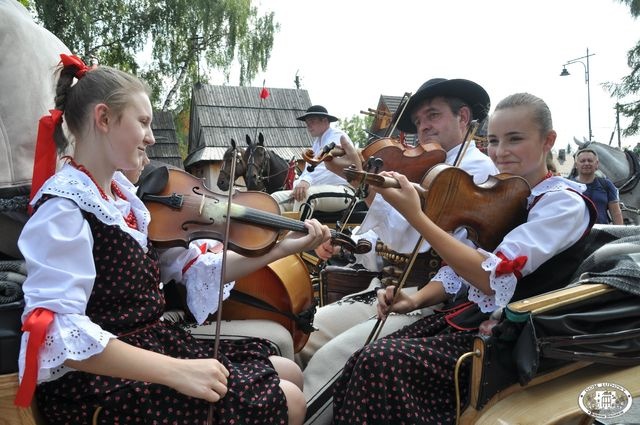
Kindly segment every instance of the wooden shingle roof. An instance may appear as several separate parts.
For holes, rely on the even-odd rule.
[[[303,151],[310,146],[312,140],[306,129],[304,122],[295,119],[302,115],[311,104],[307,90],[276,88],[268,88],[269,96],[263,101],[260,97],[261,87],[216,86],[199,84],[194,87],[192,97],[188,155],[184,163],[187,168],[201,161],[220,161],[232,138],[242,147],[246,145],[246,134],[254,140],[260,131],[265,137],[265,145],[285,159],[300,158]]]
[[[183,169],[183,161],[179,152],[177,135],[174,120],[173,113],[168,111],[154,111],[153,120],[151,126],[156,142],[155,144],[147,148],[147,153],[150,159],[156,161],[162,162]]]

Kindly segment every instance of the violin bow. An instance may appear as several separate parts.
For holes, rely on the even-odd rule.
[[[413,93],[405,92],[402,99],[398,109],[394,115],[392,119],[392,124],[387,132],[386,136],[390,138],[396,128],[397,123],[404,113],[411,97]]]
[[[220,271],[220,281],[218,297],[218,308],[216,314],[216,323],[214,339],[214,358],[217,359],[219,354],[220,339],[222,315],[222,306],[224,299],[224,292],[227,257],[229,236],[231,219],[231,215],[232,195],[235,189],[234,180],[230,179],[228,194],[228,201],[226,211],[226,219],[224,235],[223,239],[222,260]],[[213,402],[209,406],[207,420],[207,425],[213,425]],[[235,176],[236,161],[235,160],[231,162],[230,176]],[[236,148],[234,145],[233,150],[234,159],[236,152]]]
[[[406,282],[417,257],[424,238],[420,236],[415,247],[412,252],[408,262],[404,270],[393,297],[390,304],[390,309],[395,304],[398,294],[403,288]],[[479,126],[478,120],[472,120],[468,128],[462,145],[454,162],[454,166],[458,167],[467,150],[467,149],[474,137]],[[365,346],[369,344],[373,340],[377,339],[388,316],[388,315],[381,319],[379,317],[374,326],[365,343]]]
[[[403,272],[397,287],[394,292],[394,295],[390,304],[390,308],[395,302],[399,293],[403,288],[411,271],[416,259],[420,252],[420,248],[424,240],[423,236],[420,236],[405,268],[404,267]],[[377,339],[389,314],[382,319],[378,318],[364,345],[366,346],[372,341]]]

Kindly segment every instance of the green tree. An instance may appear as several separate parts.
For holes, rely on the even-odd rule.
[[[610,82],[603,85],[610,91],[610,94],[618,99],[622,99],[628,96],[635,96],[640,95],[640,42],[627,52],[627,64],[631,70],[630,74],[622,78],[621,83],[614,83]],[[628,102],[620,102],[618,107],[620,114],[631,119],[631,123],[621,132],[625,136],[632,136],[640,133],[640,100],[632,100]],[[640,0],[617,0],[621,3],[629,6],[631,15],[637,19],[640,15]]]
[[[367,116],[364,118],[358,115],[354,115],[350,118],[346,118],[338,120],[338,127],[342,129],[350,138],[357,147],[363,147],[366,145],[368,137],[366,130],[369,129],[373,121],[373,117]]]
[[[200,65],[209,70],[220,70],[229,82],[231,68],[235,63],[239,70],[239,86],[252,80],[259,71],[265,69],[273,46],[274,35],[279,29],[272,11],[261,16],[248,0],[33,0],[28,5],[41,23],[65,43],[70,50],[87,61],[96,58],[101,64],[114,66],[134,73],[145,79],[152,88],[152,101],[155,107],[165,110],[182,110],[190,101],[191,88],[196,82],[208,83],[207,72],[201,73]]]

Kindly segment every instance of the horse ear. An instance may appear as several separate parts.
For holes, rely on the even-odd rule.
[[[246,138],[246,142],[248,146],[251,146],[252,144],[252,142],[250,137],[247,133]]]
[[[258,138],[259,145],[262,146],[264,145],[264,137],[262,133],[260,131]]]
[[[236,142],[232,137],[230,143],[233,149],[236,149]]]

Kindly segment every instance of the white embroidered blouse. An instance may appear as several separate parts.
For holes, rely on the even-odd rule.
[[[495,292],[489,296],[471,285],[458,275],[448,266],[442,267],[432,280],[442,282],[447,293],[456,294],[464,284],[469,287],[468,297],[470,301],[477,303],[483,312],[491,312],[509,303],[515,291],[518,279],[514,273],[496,275],[496,268],[502,260],[495,254],[501,253],[510,261],[522,256],[527,258],[520,272],[523,277],[533,272],[542,264],[574,244],[579,240],[587,229],[590,219],[588,210],[582,197],[578,193],[584,192],[584,185],[559,177],[549,177],[533,188],[528,199],[529,212],[527,221],[507,234],[498,247],[492,252],[477,248],[487,258],[482,264],[483,269],[490,272],[490,286]],[[536,198],[540,199],[533,204]]]
[[[17,244],[26,260],[27,277],[23,285],[26,306],[23,319],[35,308],[45,308],[55,313],[39,355],[38,383],[55,379],[72,370],[62,364],[68,359],[83,360],[101,352],[110,340],[116,336],[102,329],[84,314],[96,274],[92,252],[93,238],[90,228],[79,208],[93,214],[105,224],[118,226],[133,237],[146,251],[147,243],[147,230],[151,217],[145,206],[135,195],[136,189],[119,171],[113,177],[127,199],[104,200],[95,185],[87,175],[67,164],[46,182],[34,198],[33,204],[45,194],[57,196],[42,204],[26,224]],[[209,252],[201,254],[199,243],[217,244],[213,241],[200,241],[187,248],[171,248],[160,253],[161,285],[173,279],[187,286],[187,304],[198,322],[202,323],[208,315],[217,311],[222,255]],[[23,373],[28,333],[23,334],[19,360],[20,377]],[[124,219],[131,209],[136,217],[139,230],[129,228]],[[182,268],[193,258],[197,258],[183,275]],[[232,282],[224,286],[224,298],[228,297]]]

